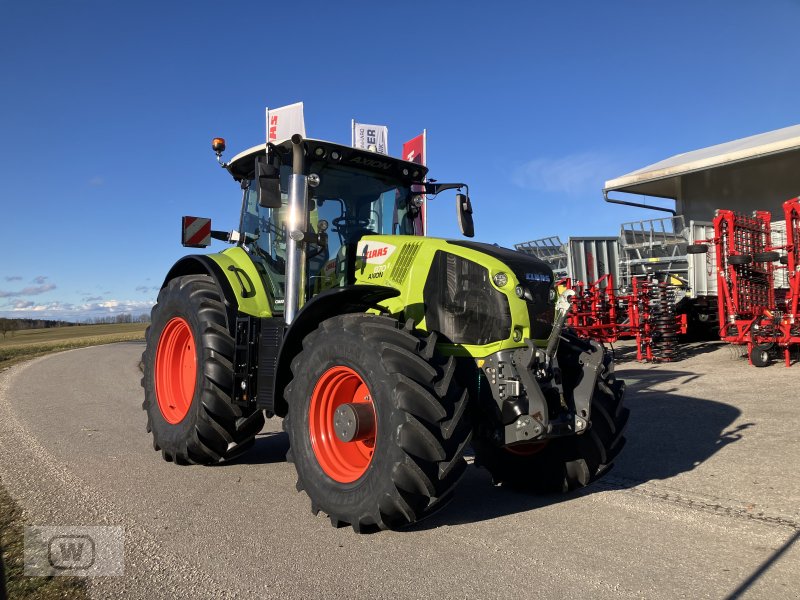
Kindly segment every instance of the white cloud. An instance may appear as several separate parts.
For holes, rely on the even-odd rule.
[[[0,290],[0,298],[14,297],[39,295],[57,288],[56,284],[43,284],[45,285],[30,286],[18,291],[4,291]]]
[[[514,170],[512,180],[518,187],[544,192],[555,192],[573,195],[598,192],[602,188],[604,181],[616,175],[620,169],[620,161],[614,157],[594,152],[584,152],[565,156],[558,158],[535,158],[521,165]]]
[[[0,317],[15,318],[45,318],[70,321],[79,321],[95,317],[113,316],[120,314],[128,314],[137,315],[149,312],[155,302],[149,301],[121,300],[109,300],[109,301],[74,304],[61,302],[41,303],[37,304],[29,301],[17,301],[8,306],[12,308],[5,310],[0,310]]]

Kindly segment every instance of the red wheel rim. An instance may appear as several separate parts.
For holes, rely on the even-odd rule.
[[[334,414],[338,406],[347,403],[366,403],[370,405],[374,414],[375,408],[370,391],[360,376],[352,369],[342,366],[336,366],[329,369],[319,378],[312,395],[309,410],[309,429],[311,445],[319,465],[330,478],[339,483],[351,483],[360,478],[367,470],[371,462],[375,448],[376,430],[375,426],[361,439],[345,443],[336,436],[333,423]]]
[[[193,399],[196,383],[197,369],[194,337],[190,327],[186,320],[176,317],[168,322],[160,337],[156,354],[155,369],[155,386],[157,402],[162,415],[169,424],[177,424],[185,418]]]

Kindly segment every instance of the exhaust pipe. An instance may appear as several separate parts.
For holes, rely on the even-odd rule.
[[[303,239],[308,228],[308,222],[307,177],[304,173],[305,167],[305,152],[302,135],[296,134],[291,137],[293,160],[293,169],[289,187],[288,199],[286,271],[285,276],[284,318],[287,325],[291,324],[305,301],[306,291],[306,245]]]

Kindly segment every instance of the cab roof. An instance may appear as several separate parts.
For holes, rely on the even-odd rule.
[[[429,169],[425,166],[374,152],[363,150],[326,141],[307,138],[303,140],[309,161],[320,160],[389,175],[411,182],[422,182]],[[237,181],[253,177],[255,158],[260,155],[266,155],[267,143],[250,148],[234,156],[229,162],[227,169]],[[291,139],[268,144],[281,153],[291,155]]]

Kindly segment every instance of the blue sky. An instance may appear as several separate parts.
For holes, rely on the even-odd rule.
[[[632,2],[608,1],[520,2],[254,2],[50,0],[35,2],[0,1],[0,133],[0,316],[30,316],[76,320],[118,312],[147,313],[171,264],[187,252],[178,241],[181,214],[211,216],[216,229],[233,229],[238,223],[240,189],[215,162],[209,140],[224,135],[230,156],[263,140],[264,107],[304,101],[307,135],[349,144],[351,119],[389,126],[390,153],[399,155],[402,142],[427,129],[431,177],[469,182],[475,212],[476,239],[506,245],[550,235],[615,235],[620,223],[659,214],[603,203],[602,182],[678,153],[799,123],[798,29],[800,4],[797,0]],[[434,236],[458,237],[452,195],[431,202],[429,228]]]

